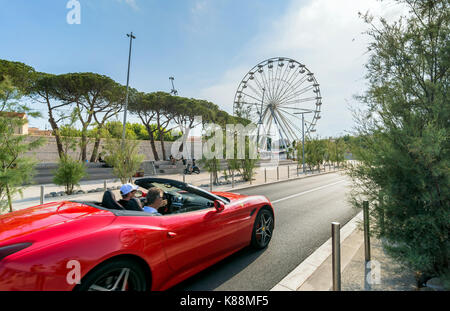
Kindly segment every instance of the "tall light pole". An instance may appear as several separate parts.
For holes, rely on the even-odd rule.
[[[302,166],[303,174],[305,174],[305,157],[304,140],[304,113],[302,113]]]
[[[172,81],[174,81],[174,77],[169,77],[170,82],[171,80],[172,85],[172,89],[170,93],[173,95],[177,96],[178,95],[178,91],[176,90],[174,86],[174,82]]]
[[[262,88],[263,93],[262,95],[261,106],[261,110],[259,114],[260,115],[258,124],[257,135],[257,149],[259,153],[259,139],[260,127],[263,123],[262,122],[262,118],[263,108],[264,102],[265,88]]]
[[[130,68],[131,58],[132,44],[132,40],[137,38],[133,35],[133,32],[129,33],[131,34],[127,34],[127,38],[128,36],[130,39],[129,55],[128,66],[127,80],[126,91],[126,97],[124,111],[123,129],[122,138],[122,145],[123,145],[125,140],[126,126],[127,113],[128,105],[128,98],[129,82]]]
[[[304,144],[305,136],[304,127],[305,123],[304,118],[304,114],[309,113],[315,112],[314,111],[304,109],[307,111],[301,112],[297,112],[293,114],[301,114],[302,116],[302,157],[303,173],[305,173],[305,151]]]

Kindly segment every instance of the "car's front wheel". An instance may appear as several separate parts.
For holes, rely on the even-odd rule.
[[[145,271],[140,266],[140,265],[133,261],[128,259],[119,259],[113,261],[107,262],[99,266],[87,274],[81,281],[81,283],[73,290],[80,291],[147,291],[147,281],[145,277]]]
[[[256,217],[253,229],[252,235],[251,246],[256,249],[262,249],[266,247],[269,243],[272,237],[274,226],[274,218],[272,213],[266,208],[262,208],[258,213]]]

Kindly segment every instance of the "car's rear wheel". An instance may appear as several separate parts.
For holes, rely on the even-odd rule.
[[[265,208],[261,208],[256,217],[253,229],[252,235],[251,246],[256,249],[262,249],[266,247],[269,243],[272,237],[274,226],[274,219],[273,215],[269,209]]]
[[[74,290],[79,291],[147,291],[147,281],[145,277],[145,271],[141,268],[139,264],[132,260],[126,259],[118,259],[102,264],[87,274],[81,281]]]

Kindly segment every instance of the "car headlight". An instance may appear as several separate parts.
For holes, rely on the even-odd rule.
[[[28,242],[26,243],[19,243],[0,247],[0,261],[4,259],[6,257],[17,252],[26,248],[32,245],[32,243]]]

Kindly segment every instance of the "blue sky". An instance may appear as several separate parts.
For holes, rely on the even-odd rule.
[[[231,113],[234,92],[245,73],[262,60],[278,56],[290,57],[306,64],[315,74],[320,83],[323,97],[323,116],[318,125],[317,133],[322,137],[343,134],[353,126],[348,106],[353,94],[363,91],[364,85],[365,40],[361,33],[365,27],[357,17],[358,10],[369,10],[385,13],[376,0],[248,0],[244,1],[230,0],[81,0],[81,25],[69,25],[65,19],[69,11],[66,7],[68,0],[0,0],[0,29],[1,35],[0,58],[23,62],[40,71],[52,73],[81,72],[94,72],[107,75],[122,84],[126,83],[128,48],[127,32],[133,31],[137,38],[133,44],[133,52],[130,85],[141,91],[171,91],[169,76],[173,76],[180,96],[209,99]],[[46,119],[31,120],[30,126],[45,127]]]
[[[280,14],[287,2],[280,0],[275,8],[270,1],[253,0],[247,1],[231,1],[217,0],[209,2],[189,1],[136,0],[136,7],[120,0],[81,0],[81,25],[69,25],[66,21],[67,10],[65,0],[42,0],[38,1],[20,0],[1,0],[0,18],[3,46],[0,53],[2,58],[21,61],[34,66],[36,70],[54,73],[89,71],[105,74],[122,83],[126,83],[126,76],[128,49],[127,32],[133,31],[138,38],[133,44],[132,75],[131,82],[133,86],[143,91],[170,89],[168,77],[172,75],[176,76],[176,85],[180,92],[187,94],[188,90],[213,82],[218,75],[236,62],[235,56],[251,35],[263,29],[266,22]]]

